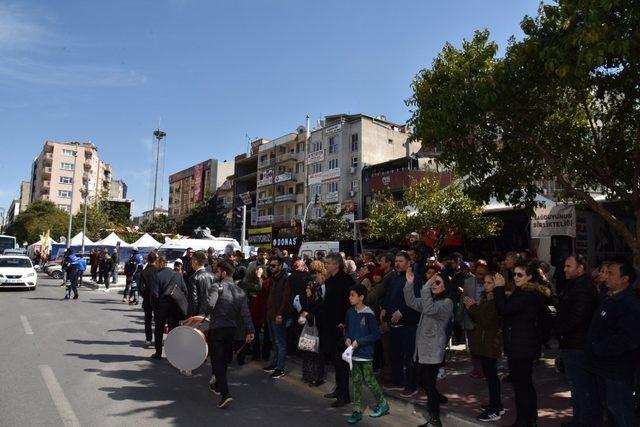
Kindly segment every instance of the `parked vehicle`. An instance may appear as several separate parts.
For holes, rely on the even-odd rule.
[[[241,249],[237,240],[229,238],[216,238],[212,239],[179,239],[169,240],[158,249],[158,255],[166,257],[170,268],[173,268],[173,264],[175,260],[181,257],[185,254],[187,248],[192,248],[196,251],[207,251],[208,247],[213,247],[218,255],[220,255],[224,253],[228,246],[233,251]]]
[[[331,252],[340,252],[340,242],[336,241],[312,241],[310,242],[303,242],[298,252],[298,256],[302,258],[306,255],[310,258],[315,258],[317,252],[322,251],[325,255]]]
[[[11,249],[15,249],[17,248],[17,244],[16,239],[14,236],[4,235],[0,235],[0,254],[3,254],[5,250]]]

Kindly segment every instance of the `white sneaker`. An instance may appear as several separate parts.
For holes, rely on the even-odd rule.
[[[209,383],[211,385],[215,383],[216,379],[215,375],[212,375],[210,380]]]
[[[150,341],[145,341],[145,343],[143,343],[147,346],[149,346],[153,343]]]
[[[446,377],[447,375],[446,370],[442,367],[440,367],[437,376],[438,381]]]
[[[180,373],[185,376],[189,377],[192,376],[192,371],[190,370],[181,370]]]
[[[110,289],[105,289],[104,292],[109,293],[110,291]]]

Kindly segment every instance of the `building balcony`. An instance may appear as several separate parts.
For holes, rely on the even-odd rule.
[[[46,179],[50,179],[51,177],[52,169],[53,168],[49,166],[45,166],[43,169],[43,177]]]
[[[291,181],[296,181],[299,175],[293,172],[284,172],[277,175],[276,175],[275,179],[275,183],[281,183]]]
[[[274,164],[275,162],[273,158],[269,158],[269,159],[263,161],[259,161],[258,164],[258,168],[263,168],[268,167]]]
[[[52,164],[53,158],[53,153],[49,152],[46,152],[43,157],[43,161],[44,165],[49,166]]]
[[[84,161],[83,165],[85,170],[90,170],[92,167],[92,163],[90,159],[88,159]]]
[[[40,194],[41,196],[46,195],[48,196],[50,192],[50,187],[42,187],[40,190]]]
[[[298,201],[298,196],[300,195],[294,194],[284,194],[282,195],[276,195],[275,197],[275,201],[276,203],[283,202],[294,202]]]
[[[277,162],[280,163],[288,162],[292,161],[293,162],[297,162],[299,161],[298,156],[294,153],[286,153],[277,157]]]
[[[42,188],[45,189],[43,188],[49,189],[50,187],[50,180],[44,180],[42,184]]]

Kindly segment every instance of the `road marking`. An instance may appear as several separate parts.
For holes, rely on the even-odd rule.
[[[65,396],[63,391],[50,366],[46,365],[39,365],[39,367],[41,374],[63,423],[67,427],[79,427],[80,425],[79,421],[69,402]]]
[[[30,325],[26,316],[22,315],[20,316],[22,324],[26,334],[29,335],[33,335],[34,333]]]

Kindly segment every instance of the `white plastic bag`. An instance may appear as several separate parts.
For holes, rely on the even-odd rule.
[[[348,346],[342,355],[342,359],[349,364],[350,370],[352,370],[352,358],[353,352],[354,350],[352,346]]]
[[[304,327],[301,334],[298,344],[298,349],[315,353],[318,353],[319,349],[319,334],[318,330],[316,326],[311,326],[307,323]]]

